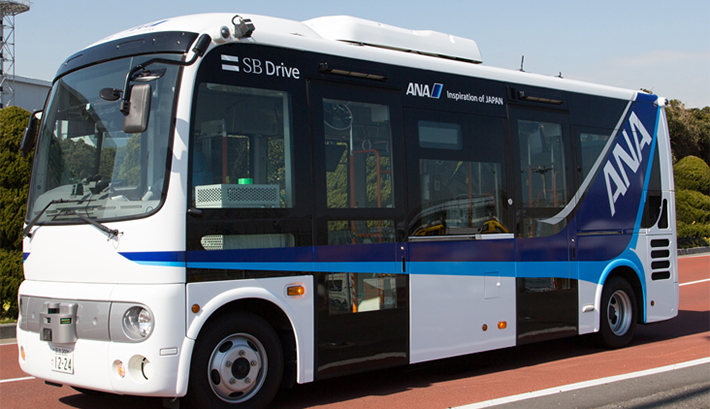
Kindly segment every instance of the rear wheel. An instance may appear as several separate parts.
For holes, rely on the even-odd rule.
[[[283,372],[283,353],[278,335],[272,327],[263,319],[252,313],[232,313],[215,321],[204,329],[196,344],[191,365],[189,389],[186,400],[191,408],[265,408],[278,391]]]
[[[602,295],[600,330],[598,336],[598,340],[601,345],[611,348],[620,348],[626,346],[632,339],[635,331],[637,316],[637,307],[635,294],[632,287],[625,279],[618,277],[612,277],[605,283]]]

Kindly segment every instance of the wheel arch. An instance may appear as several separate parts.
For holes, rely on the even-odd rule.
[[[180,397],[187,394],[190,363],[195,352],[195,344],[209,324],[233,312],[241,311],[248,312],[260,317],[272,326],[277,333],[281,342],[284,358],[284,372],[282,387],[291,387],[295,382],[304,383],[313,381],[313,343],[314,313],[312,277],[286,277],[260,282],[260,287],[247,286],[225,289],[223,284],[215,283],[199,284],[188,291],[188,319],[186,335],[182,350],[177,392]],[[307,291],[302,297],[285,297],[285,287],[296,284],[304,285]],[[195,314],[191,309],[194,304],[199,304],[199,311]]]
[[[295,384],[297,371],[296,370],[297,365],[296,334],[291,320],[287,314],[281,307],[270,300],[262,298],[244,298],[230,301],[220,307],[211,314],[202,324],[196,339],[198,339],[205,329],[209,327],[212,322],[216,321],[233,312],[245,312],[253,314],[263,319],[277,332],[282,347],[284,359],[284,373],[282,382],[282,386],[287,387],[291,387]]]
[[[600,312],[602,307],[602,293],[604,287],[611,277],[618,277],[622,278],[630,284],[633,289],[636,301],[637,313],[636,323],[644,323],[646,314],[645,303],[645,289],[644,280],[634,264],[627,260],[618,260],[609,265],[601,276],[596,296],[596,304]],[[601,319],[601,313],[598,318]]]

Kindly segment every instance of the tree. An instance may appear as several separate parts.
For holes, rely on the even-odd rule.
[[[686,109],[683,103],[677,100],[671,100],[666,109],[670,137],[674,160],[676,162],[687,156],[696,156],[702,159],[710,166],[710,107]]]
[[[0,317],[16,317],[18,312],[17,305],[17,291],[22,278],[22,266],[21,233],[26,210],[27,195],[31,166],[31,155],[23,158],[18,150],[30,113],[22,108],[12,106],[0,110],[0,261],[0,306]]]

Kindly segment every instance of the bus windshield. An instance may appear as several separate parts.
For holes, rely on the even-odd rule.
[[[119,59],[88,67],[68,74],[54,83],[39,131],[27,216],[27,220],[37,217],[46,206],[50,205],[39,219],[39,223],[60,222],[82,222],[80,215],[94,219],[122,219],[139,216],[154,211],[160,206],[167,178],[173,107],[178,67],[171,65],[153,64],[150,70],[156,73],[149,80],[151,91],[151,105],[147,131],[139,134],[128,134],[123,131],[123,115],[119,110],[120,101],[109,101],[100,97],[100,91],[105,88],[122,89],[127,73],[138,64],[148,60],[152,56],[140,56]],[[164,57],[177,60],[180,55]]]

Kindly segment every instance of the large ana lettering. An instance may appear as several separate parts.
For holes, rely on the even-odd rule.
[[[643,148],[647,145],[651,146],[652,140],[651,136],[635,113],[632,112],[629,119],[633,143],[626,131],[622,131],[623,139],[626,143],[627,150],[622,145],[621,139],[613,149],[611,157],[607,161],[603,169],[610,208],[611,215],[614,216],[615,212],[615,205],[619,197],[624,196],[631,184],[626,169],[627,168],[635,174],[638,170],[643,160]],[[616,164],[616,168],[612,162],[612,158]]]

